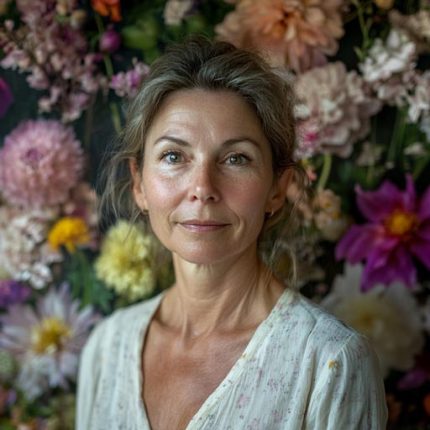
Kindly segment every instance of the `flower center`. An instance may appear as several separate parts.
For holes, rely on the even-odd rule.
[[[48,352],[54,352],[61,349],[66,338],[70,337],[71,333],[71,329],[63,320],[56,317],[51,317],[43,320],[38,326],[33,329],[32,336],[32,349],[38,354],[42,354]]]
[[[400,210],[395,210],[385,221],[385,226],[390,234],[397,236],[404,236],[410,233],[417,225],[418,221],[415,214],[407,212]]]

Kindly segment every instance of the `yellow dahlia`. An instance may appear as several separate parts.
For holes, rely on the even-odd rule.
[[[89,230],[87,225],[83,219],[79,217],[64,217],[57,221],[48,234],[48,241],[51,247],[56,250],[63,246],[71,253],[75,252],[78,245],[88,245],[91,239]]]
[[[114,290],[120,295],[126,297],[129,301],[134,301],[147,296],[152,293],[155,287],[155,279],[153,267],[154,258],[153,257],[154,244],[151,238],[143,233],[138,227],[128,222],[122,220],[109,229],[101,245],[101,252],[95,263],[96,276],[107,284],[106,285]]]
[[[275,66],[288,66],[297,71],[303,71],[326,62],[325,56],[335,54],[338,48],[337,40],[343,35],[341,12],[344,0],[240,0],[235,2],[236,6],[235,10],[227,15],[222,23],[216,27],[216,31],[220,38],[228,41],[240,47],[255,49],[268,55],[269,59]]]

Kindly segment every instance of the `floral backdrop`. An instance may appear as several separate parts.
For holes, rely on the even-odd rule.
[[[124,123],[124,105],[138,90],[155,60],[170,42],[182,40],[188,34],[201,33],[261,52],[279,73],[294,84],[297,93],[296,110],[299,145],[296,154],[308,174],[313,191],[299,202],[300,226],[294,236],[275,235],[281,250],[278,267],[280,274],[289,263],[288,252],[296,254],[299,289],[307,296],[367,336],[378,354],[385,379],[390,429],[430,429],[430,107],[430,1],[426,0],[199,0],[0,0],[0,429],[72,429],[74,424],[76,379],[80,352],[93,325],[119,307],[153,296],[172,281],[171,262],[153,238],[125,220],[101,223],[96,209],[99,195],[95,185],[104,152]],[[292,184],[287,197],[294,201],[299,190]]]

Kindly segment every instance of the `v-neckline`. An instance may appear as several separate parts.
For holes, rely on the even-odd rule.
[[[279,315],[278,311],[283,305],[288,300],[292,299],[293,290],[286,288],[282,293],[267,316],[257,327],[239,358],[235,362],[221,382],[215,389],[206,399],[188,423],[184,430],[196,430],[195,426],[216,404],[223,394],[234,382],[240,375],[244,368],[244,365],[255,352],[261,344],[261,340],[265,338]],[[142,371],[144,342],[150,324],[160,305],[165,291],[152,299],[154,301],[153,306],[149,313],[145,314],[144,320],[139,323],[138,341],[134,353],[138,354],[137,359],[137,376],[139,392],[134,394],[139,398],[139,408],[141,412],[142,418],[148,430],[152,430],[150,424],[145,404],[143,398],[143,376]]]

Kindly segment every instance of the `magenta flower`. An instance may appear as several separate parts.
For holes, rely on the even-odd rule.
[[[4,116],[12,103],[13,103],[13,96],[11,91],[9,87],[6,82],[2,79],[0,77],[0,118]]]
[[[119,34],[111,26],[101,35],[99,43],[99,47],[100,51],[107,53],[113,53],[118,50],[121,44],[121,38]]]
[[[412,178],[409,174],[406,178],[406,190],[400,190],[389,181],[385,181],[378,190],[371,192],[364,191],[358,186],[356,190],[358,207],[369,222],[362,225],[353,225],[347,232],[337,245],[336,254],[337,259],[344,258],[352,264],[365,260],[365,268],[361,282],[361,288],[365,291],[371,289],[375,284],[380,283],[387,285],[394,281],[401,281],[410,288],[416,284],[416,269],[414,265],[414,257],[421,261],[430,270],[430,186],[425,192],[421,199],[417,199]]]

